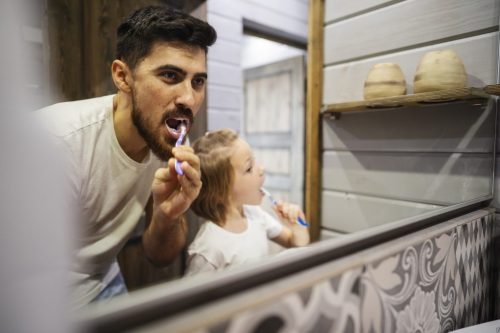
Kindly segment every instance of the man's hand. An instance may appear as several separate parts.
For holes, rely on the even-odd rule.
[[[168,264],[174,260],[185,245],[187,234],[187,223],[183,216],[198,195],[202,185],[201,179],[200,162],[198,156],[195,155],[193,149],[187,146],[180,146],[173,149],[173,157],[168,162],[167,168],[161,168],[156,171],[153,182],[152,187],[153,204],[151,221],[148,225],[143,235],[143,245],[146,253],[150,260],[154,263],[162,266]],[[181,167],[183,171],[184,175],[178,175],[175,170],[175,159],[182,162]]]
[[[198,156],[195,155],[193,149],[187,146],[180,146],[173,149],[172,152],[174,157],[169,160],[167,168],[158,169],[155,175],[152,186],[152,191],[154,203],[153,213],[158,219],[175,220],[188,210],[191,204],[198,195],[202,186],[201,179],[200,162]],[[175,159],[182,162],[181,167],[184,173],[182,176],[177,174],[175,170]]]

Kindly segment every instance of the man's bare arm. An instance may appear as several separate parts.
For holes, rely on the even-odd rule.
[[[143,247],[146,255],[153,264],[160,266],[165,266],[172,263],[180,253],[186,242],[187,232],[187,225],[185,217],[184,215],[174,221],[170,221],[170,223],[153,223],[153,202],[151,197],[146,208],[146,217],[147,225],[142,237]]]

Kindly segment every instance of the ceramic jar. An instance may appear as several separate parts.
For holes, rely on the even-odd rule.
[[[364,84],[364,96],[365,100],[386,97],[398,96],[406,94],[406,81],[399,65],[395,63],[380,63],[374,65],[369,71]]]
[[[419,62],[414,79],[414,93],[420,93],[440,90],[466,87],[467,83],[467,78],[464,65],[461,59],[455,51],[448,49],[446,50],[434,51],[426,53]]]

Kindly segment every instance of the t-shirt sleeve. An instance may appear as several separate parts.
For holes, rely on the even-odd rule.
[[[195,275],[200,273],[212,271],[216,271],[217,267],[213,264],[208,261],[203,255],[197,253],[192,255],[191,255],[188,260],[187,268],[186,273],[185,275],[188,276]]]
[[[279,221],[261,208],[259,207],[255,207],[258,212],[257,217],[264,226],[268,239],[272,239],[278,236],[282,231],[284,227],[283,226]]]

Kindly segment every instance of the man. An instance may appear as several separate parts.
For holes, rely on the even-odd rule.
[[[209,24],[176,10],[159,6],[151,6],[136,11],[118,27],[117,59],[111,64],[111,74],[117,89],[116,95],[53,105],[41,110],[40,114],[57,140],[70,157],[69,176],[73,195],[79,204],[80,216],[80,237],[72,276],[78,305],[127,292],[115,257],[135,229],[150,197],[151,219],[143,233],[142,240],[145,253],[153,263],[164,265],[170,263],[185,245],[187,226],[183,215],[197,196],[201,187],[199,159],[188,146],[173,147],[179,136],[181,122],[186,125],[188,132],[205,96],[207,48],[216,41],[216,32]],[[183,175],[175,173],[175,159],[180,161]]]

